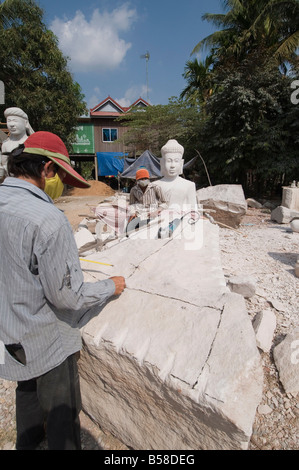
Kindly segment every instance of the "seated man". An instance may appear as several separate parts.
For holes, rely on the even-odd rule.
[[[136,173],[136,185],[131,189],[130,194],[130,205],[139,204],[149,207],[150,206],[165,202],[161,191],[159,186],[154,183],[150,183],[150,176],[148,170],[144,168],[140,168]]]

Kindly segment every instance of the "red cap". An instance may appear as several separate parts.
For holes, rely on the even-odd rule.
[[[29,136],[24,143],[25,148],[24,151],[25,153],[42,155],[47,157],[61,168],[67,173],[63,181],[64,184],[80,188],[85,188],[90,187],[90,184],[72,168],[68,152],[66,147],[62,140],[57,135],[50,132],[42,131],[38,131]]]

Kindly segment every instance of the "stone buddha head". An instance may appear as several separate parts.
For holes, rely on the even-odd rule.
[[[179,175],[183,173],[183,169],[184,159],[183,161],[184,148],[175,140],[171,138],[161,149],[161,172],[162,176],[168,179],[176,179]]]

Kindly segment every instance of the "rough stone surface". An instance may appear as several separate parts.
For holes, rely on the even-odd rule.
[[[292,231],[295,232],[299,232],[299,216],[298,219],[295,219],[291,221],[290,226]]]
[[[78,250],[82,249],[95,241],[95,238],[90,231],[86,228],[82,226],[80,226],[78,230],[74,235]]]
[[[197,199],[204,209],[211,209],[216,212],[211,215],[215,221],[229,226],[235,228],[239,226],[245,214],[246,214],[247,206],[242,186],[238,185],[223,184],[221,185],[212,186],[200,189],[197,192]]]
[[[276,365],[273,356],[273,348],[290,332],[299,327],[298,305],[299,279],[295,277],[294,266],[298,256],[299,234],[289,230],[289,226],[284,224],[280,225],[270,219],[270,214],[258,209],[249,209],[238,231],[221,228],[220,233],[220,245],[223,270],[226,275],[244,275],[253,276],[256,280],[257,289],[254,296],[245,300],[248,313],[253,320],[259,311],[270,308],[276,316],[277,324],[273,344],[269,353],[260,351],[264,373],[264,385],[263,396],[261,405],[267,405],[272,411],[266,414],[260,414],[264,409],[258,407],[253,428],[250,446],[250,450],[298,450],[299,436],[299,408],[298,393],[286,393],[280,382]]]
[[[299,234],[288,230],[288,226],[276,224],[270,220],[270,214],[258,209],[249,208],[238,231],[221,228],[219,237],[222,263],[223,269],[226,275],[249,273],[255,275],[258,287],[255,296],[245,300],[248,313],[252,321],[258,312],[271,306],[274,299],[278,300],[283,309],[274,310],[277,320],[277,324],[273,345],[280,343],[287,333],[299,326],[298,307],[298,297],[299,279],[295,276],[294,267],[298,254]],[[253,426],[253,431],[248,450],[298,450],[299,436],[299,408],[298,393],[286,393],[280,383],[271,348],[270,353],[260,351],[264,374],[264,385],[262,403],[258,407]],[[0,450],[14,448],[15,438],[15,383],[0,379]],[[129,450],[126,446],[94,422],[82,411],[80,415],[82,430],[82,450]],[[68,198],[57,204],[65,212],[75,230],[82,219],[82,214],[87,213],[91,203],[96,208],[100,197],[93,198],[87,196],[79,198]],[[39,450],[47,450],[46,440],[39,446]],[[88,273],[92,274],[90,264]],[[268,409],[269,413],[261,414]],[[263,409],[262,405],[270,407]]]
[[[286,393],[295,393],[299,392],[299,327],[292,332],[286,335],[283,341],[276,346],[273,351],[275,363],[279,373],[279,377],[282,384]]]
[[[295,211],[299,211],[299,188],[297,187],[294,188],[290,187],[283,187],[282,202],[282,206],[284,206],[290,209]]]
[[[186,249],[185,240],[179,238],[158,240],[140,239],[125,240],[100,253],[93,255],[92,259],[114,265],[110,267],[103,266],[98,274],[85,272],[86,280],[90,281],[122,273],[126,279],[127,288],[120,297],[109,302],[98,315],[81,330],[84,344],[80,362],[81,385],[84,411],[94,420],[128,446],[137,449],[242,449],[247,448],[257,407],[261,399],[262,387],[262,370],[254,332],[242,296],[230,292],[225,283],[219,256],[219,227],[201,219],[202,227],[202,246],[196,250]]]
[[[288,208],[281,205],[282,206],[277,206],[271,213],[271,220],[275,221],[279,224],[289,224],[293,218],[298,217],[299,217],[299,212]]]
[[[247,207],[254,208],[261,208],[264,206],[261,203],[252,198],[248,198],[246,199]]]
[[[252,297],[255,293],[256,289],[255,280],[245,275],[246,276],[239,275],[241,276],[237,276],[231,277],[229,278],[227,284],[231,291],[239,294],[246,298],[248,298]]]
[[[265,352],[269,352],[271,348],[273,340],[275,330],[276,326],[276,315],[269,309],[261,311],[257,314],[253,322],[254,330],[256,334],[257,345],[261,350]]]

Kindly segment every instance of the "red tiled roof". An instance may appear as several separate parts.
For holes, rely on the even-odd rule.
[[[106,117],[111,116],[117,117],[123,114],[123,113],[112,112],[96,111],[95,112],[91,112],[91,115],[94,116],[102,116]]]

